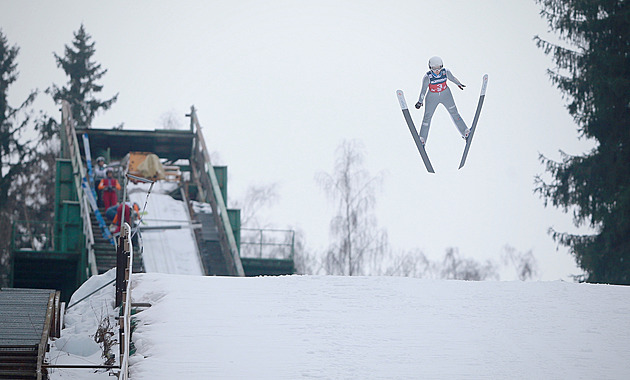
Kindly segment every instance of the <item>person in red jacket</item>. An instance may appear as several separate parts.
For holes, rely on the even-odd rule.
[[[117,190],[121,190],[121,187],[119,183],[113,176],[113,169],[108,169],[106,178],[102,179],[98,186],[98,189],[103,191],[102,196],[105,209],[117,204],[118,202],[117,194]]]
[[[139,210],[139,206],[136,202],[132,204],[128,202],[125,205],[125,217],[124,219],[126,223],[130,224],[131,227],[134,227],[131,220],[132,218],[132,212],[135,220],[138,216]],[[112,222],[115,227],[114,231],[112,233],[116,234],[120,232],[120,224],[123,206],[123,204],[119,204],[116,210],[116,214]]]

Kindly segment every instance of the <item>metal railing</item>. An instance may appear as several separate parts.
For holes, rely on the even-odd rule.
[[[233,231],[230,223],[226,205],[221,192],[217,177],[212,164],[210,158],[196,113],[194,106],[193,106],[189,115],[191,119],[191,130],[195,129],[196,137],[196,142],[192,155],[191,168],[194,176],[198,182],[198,190],[200,194],[200,198],[207,202],[211,205],[219,233],[219,239],[225,259],[229,266],[228,270],[234,275],[239,276],[245,276]]]
[[[85,364],[42,364],[42,367],[49,368],[82,369],[95,369],[120,370],[117,374],[119,380],[128,380],[129,376],[129,359],[131,343],[131,310],[132,306],[131,299],[131,277],[133,270],[133,248],[131,240],[131,228],[128,223],[124,223],[118,242],[117,249],[117,271],[115,280],[107,283],[68,307],[68,309],[87,299],[97,292],[110,285],[115,281],[116,283],[116,307],[120,307],[119,319],[119,345],[120,347],[118,364],[107,365]],[[56,337],[60,335],[56,333],[61,329],[53,331]]]
[[[68,230],[76,226],[76,223],[72,222],[40,221],[30,221],[18,220],[12,222],[11,241],[11,250],[14,252],[26,251],[35,252],[50,252],[59,253],[68,252]],[[85,234],[85,227],[83,232]]]
[[[56,222],[26,221],[15,221],[12,223],[11,246],[12,251],[55,251],[55,230]]]
[[[241,257],[248,258],[283,259],[293,259],[294,253],[295,231],[291,230],[271,229],[253,229],[241,228]]]
[[[87,198],[83,191],[82,180],[86,175],[85,169],[82,164],[80,151],[71,111],[70,105],[65,99],[62,103],[62,127],[64,134],[63,144],[65,144],[65,153],[71,160],[73,171],[74,182],[80,206],[80,210],[83,223],[83,231],[85,238],[85,247],[87,251],[88,259],[87,277],[98,274],[96,259],[94,251],[94,238],[90,216],[90,209]]]

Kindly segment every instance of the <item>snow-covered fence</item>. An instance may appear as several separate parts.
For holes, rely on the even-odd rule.
[[[118,242],[117,253],[116,303],[120,306],[119,329],[119,334],[120,356],[119,360],[121,368],[118,379],[123,380],[128,380],[129,357],[131,330],[131,277],[133,265],[133,248],[131,240],[131,228],[129,224],[124,223]]]

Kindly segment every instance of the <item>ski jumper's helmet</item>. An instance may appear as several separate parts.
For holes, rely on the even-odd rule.
[[[433,56],[435,57],[430,58],[428,64],[429,68],[432,69],[441,69],[443,66],[443,62],[441,58],[437,56]]]

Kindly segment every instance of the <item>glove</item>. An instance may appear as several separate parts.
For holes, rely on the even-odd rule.
[[[464,90],[464,87],[467,87],[463,84],[461,84],[457,86],[461,89],[459,90]]]
[[[418,109],[420,109],[422,107],[423,103],[419,101],[415,104],[415,108]]]

